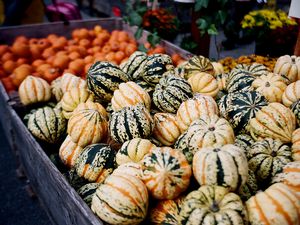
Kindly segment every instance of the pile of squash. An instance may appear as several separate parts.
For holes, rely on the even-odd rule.
[[[300,224],[300,58],[293,56],[283,56],[278,59],[273,72],[261,64],[239,64],[228,73],[222,72],[222,66],[202,56],[194,56],[175,68],[170,56],[163,54],[148,55],[137,51],[119,66],[105,61],[96,62],[89,68],[86,81],[69,73],[55,80],[49,85],[41,78],[29,76],[23,81],[19,88],[20,101],[25,105],[33,105],[44,101],[47,106],[33,110],[26,116],[28,129],[37,139],[50,143],[60,143],[59,156],[62,163],[70,169],[68,179],[78,183],[74,187],[100,219],[110,224],[256,224]],[[53,105],[46,104],[51,98],[57,102]]]

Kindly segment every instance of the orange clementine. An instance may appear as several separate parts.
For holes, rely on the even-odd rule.
[[[42,56],[45,60],[46,59],[49,57],[54,56],[56,52],[52,47],[49,47],[45,49],[44,50],[42,54]]]
[[[81,58],[81,55],[76,51],[72,51],[74,52],[69,53],[69,55],[68,55],[71,61],[72,60],[73,60]]]
[[[128,56],[129,56],[137,50],[137,46],[133,44],[128,44],[125,50],[125,54]]]
[[[12,46],[12,48],[11,49],[13,54],[19,57],[29,57],[30,55],[30,50],[29,45],[22,43],[15,42]]]
[[[89,55],[84,58],[84,63],[86,64],[94,62],[94,58],[95,59],[93,56]]]
[[[0,55],[2,55],[7,52],[9,51],[9,49],[8,45],[0,45]]]
[[[8,60],[14,60],[14,56],[11,52],[7,52],[3,54],[1,58],[2,62],[4,62]]]
[[[120,64],[120,62],[124,59],[125,55],[126,54],[122,51],[118,51],[115,53],[115,57],[114,57],[117,63]]]
[[[61,55],[55,56],[52,64],[53,66],[62,70],[63,70],[67,68],[70,60],[68,56],[67,55],[63,55],[63,54]]]
[[[6,72],[4,73],[11,74],[17,66],[17,63],[15,61],[11,60],[8,60],[4,62],[3,65],[3,70]]]
[[[15,69],[11,75],[12,81],[15,86],[18,87],[21,83],[27,76],[31,74],[32,70],[32,68],[31,66],[27,64],[24,64],[20,66]]]
[[[83,59],[76,59],[72,61],[69,64],[68,69],[75,71],[75,74],[79,75],[83,74],[81,73],[84,72],[84,68],[85,64]]]
[[[43,64],[45,64],[45,61],[41,59],[37,59],[33,61],[32,64],[33,67],[36,68]]]

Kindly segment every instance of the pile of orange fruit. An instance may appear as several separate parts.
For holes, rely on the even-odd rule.
[[[28,75],[32,75],[40,77],[48,81],[49,83],[64,73],[68,72],[84,78],[90,66],[96,61],[108,61],[119,64],[128,59],[129,56],[138,49],[138,44],[126,31],[116,30],[110,32],[97,25],[92,29],[80,28],[73,30],[70,40],[63,36],[59,36],[55,34],[50,34],[43,38],[28,38],[24,36],[17,36],[11,46],[5,45],[0,45],[0,78],[7,92],[17,89],[20,84]],[[165,49],[159,45],[152,49],[148,42],[144,44],[148,50],[148,54],[161,53],[165,53]],[[178,54],[174,54],[175,65],[183,59]]]

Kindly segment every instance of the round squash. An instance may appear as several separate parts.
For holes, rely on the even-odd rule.
[[[254,63],[250,64],[238,64],[234,67],[237,69],[242,69],[248,71],[253,76],[258,77],[263,75],[267,75],[270,72],[268,68],[262,64],[258,63]]]
[[[239,188],[238,193],[240,197],[243,201],[247,201],[248,199],[256,194],[259,189],[257,182],[257,180],[255,174],[252,170],[248,170],[248,178],[245,184]]]
[[[216,97],[215,98],[217,101],[222,98],[226,93],[227,95],[227,91],[226,87],[228,78],[228,73],[221,73],[223,74],[219,74],[215,77],[218,84],[218,86],[219,92],[218,92]]]
[[[180,220],[178,224],[185,225],[200,225],[204,224],[211,225],[211,224],[218,225],[228,224],[235,225],[248,224],[247,213],[242,201],[238,195],[234,193],[230,193],[228,189],[220,186],[202,186],[197,190],[193,191],[189,193],[183,202],[181,208],[179,216],[180,216]]]
[[[252,85],[254,89],[255,90],[263,95],[270,102],[281,102],[282,100],[282,96],[287,86],[281,76],[277,75],[273,73],[269,73],[266,75],[262,75],[258,77],[253,81]]]
[[[291,161],[291,149],[288,145],[284,145],[280,140],[276,140],[269,138],[267,138],[260,141],[255,142],[248,150],[247,155],[249,167],[252,171],[254,171],[256,176],[258,180],[263,181],[269,181],[278,173],[282,171],[283,166]]]
[[[143,221],[147,215],[148,203],[148,192],[146,187],[141,180],[133,176],[121,174],[112,175],[107,178],[104,183],[100,185],[93,197],[92,200],[91,208],[94,213],[99,216],[101,220],[113,225],[136,225]]]
[[[250,135],[246,134],[240,134],[236,136],[234,145],[235,145],[243,149],[244,149],[244,153],[246,154],[248,150],[248,148],[250,148],[252,144],[254,144],[255,141],[254,140]]]
[[[205,72],[213,75],[214,73],[214,68],[212,64],[209,59],[203,56],[193,56],[183,65],[182,66],[184,69],[184,77],[185,79],[189,79],[190,77],[196,73],[203,72]]]
[[[183,102],[179,107],[176,115],[178,120],[178,124],[180,128],[182,133],[186,130],[187,130],[191,123],[202,116],[208,115],[206,116],[218,115],[219,112],[218,107],[215,101],[211,96],[207,96],[199,94],[196,94],[194,97]]]
[[[248,165],[246,156],[241,148],[231,144],[230,144],[217,148],[209,147],[200,149],[199,151],[195,153],[193,160],[193,170],[194,176],[200,185],[217,185],[225,187],[232,191],[238,190],[246,183],[248,176]]]
[[[153,102],[158,109],[163,112],[176,113],[177,110],[182,102],[186,101],[189,98],[193,96],[193,94],[192,89],[190,85],[185,79],[178,77],[169,75],[162,78],[156,86],[153,95]]]
[[[61,160],[67,167],[72,168],[75,164],[77,158],[83,150],[83,148],[78,145],[79,144],[73,142],[70,136],[68,135],[62,144],[59,150],[59,156]]]
[[[93,64],[88,71],[87,76],[87,82],[88,88],[92,93],[93,91],[94,95],[98,97],[101,101],[108,102],[110,101],[113,95],[113,92],[118,89],[120,83],[127,82],[129,79],[128,75],[125,73],[117,66],[112,63],[108,62],[100,62],[98,61]]]
[[[140,103],[144,104],[147,109],[150,110],[151,103],[151,99],[148,93],[141,87],[137,84],[131,81],[130,82],[122,83],[120,84],[118,89],[114,91],[113,96],[111,100],[112,106],[113,111],[118,111],[123,108],[128,106],[132,106],[137,104]]]
[[[74,109],[73,113],[76,113],[81,110],[90,109],[96,110],[101,113],[102,116],[106,119],[108,119],[108,113],[107,113],[105,108],[99,103],[94,102],[90,101],[86,101],[86,102],[79,103],[77,107]]]
[[[50,100],[51,96],[51,89],[48,83],[44,79],[28,75],[22,82],[19,87],[18,91],[21,103],[24,105],[28,105],[40,102],[45,102]]]
[[[169,146],[173,145],[181,133],[177,120],[176,115],[168,113],[156,113],[153,118],[154,118],[154,127],[152,135],[153,137],[164,145]]]
[[[109,145],[102,143],[99,143],[86,146],[77,158],[74,167],[79,177],[83,177],[89,181],[89,182],[93,182],[100,183],[104,181],[108,175],[112,173],[116,165],[115,160],[115,151],[111,149]]]
[[[67,131],[71,138],[73,142],[77,143],[79,146],[84,147],[90,144],[96,143],[101,141],[107,136],[108,128],[108,123],[106,120],[98,110],[90,109],[85,109],[76,112],[70,118],[68,123],[68,127]]]
[[[112,113],[110,120],[110,135],[115,141],[119,143],[123,143],[134,138],[146,138],[150,136],[152,132],[154,125],[153,120],[148,110],[141,104],[129,107],[125,107],[119,111]]]
[[[192,88],[192,90],[194,93],[198,93],[211,96],[211,97],[215,97],[219,91],[218,83],[214,76],[210,74],[202,72],[200,72],[192,75],[188,80],[188,81]]]
[[[274,73],[279,74],[287,78],[289,78],[288,79],[290,83],[295,82],[295,81],[300,79],[300,57],[294,56],[285,55],[280,57],[279,57],[276,62],[274,69]]]
[[[142,173],[143,173],[142,169],[142,165],[137,163],[132,162],[128,162],[120,165],[113,171],[113,174],[125,174],[137,177],[137,178],[142,179]]]
[[[288,85],[284,92],[282,97],[282,101],[285,106],[289,107],[298,100],[300,99],[300,80],[296,80],[298,81],[292,83]],[[299,62],[299,71],[300,69],[300,60]],[[300,74],[300,71],[299,72]]]
[[[300,224],[300,218],[299,214],[300,208],[300,202],[297,196],[289,187],[284,184],[280,183],[276,183],[271,186],[263,192],[259,192],[254,196],[249,199],[246,203],[246,207],[248,212],[249,218],[251,225],[259,225],[264,224],[281,225]]]
[[[186,190],[190,182],[190,178],[192,174],[190,165],[188,163],[184,155],[180,151],[173,149],[169,147],[162,147],[160,148],[156,148],[146,155],[142,161],[143,176],[142,179],[152,196],[157,199],[173,199],[179,196],[182,192]]]
[[[27,126],[29,131],[37,138],[43,141],[50,143],[57,143],[65,133],[67,123],[60,110],[59,110],[46,106],[47,107],[40,108],[30,115],[29,118]]]
[[[253,90],[252,84],[255,79],[255,78],[248,70],[240,69],[233,69],[229,74],[227,82],[226,88],[229,93],[243,91],[249,91]]]
[[[213,74],[216,78],[216,76],[224,73],[224,68],[222,64],[218,62],[211,62],[212,66],[213,64],[214,74]]]
[[[79,88],[79,89],[88,87],[86,86],[86,81],[70,73],[65,73],[61,78],[60,87],[62,91],[63,94],[68,91],[75,87]]]
[[[300,128],[296,129],[292,134],[292,157],[294,161],[300,161]]]
[[[121,68],[130,78],[130,80],[136,80],[140,78],[144,72],[144,66],[147,60],[147,54],[143,52],[139,51],[136,51],[132,54],[131,54],[127,61]]]
[[[90,208],[93,196],[95,193],[97,189],[101,184],[102,183],[89,183],[84,185],[80,188],[79,188],[77,192],[79,195],[85,202]]]
[[[192,163],[193,155],[200,149],[206,147],[213,147],[221,145],[229,144],[233,144],[235,139],[234,132],[228,121],[223,118],[218,117],[217,115],[214,115],[210,117],[202,117],[194,121],[190,126],[177,140],[174,146],[177,149],[183,152],[189,162]]]
[[[141,87],[148,93],[152,100],[152,96],[155,89],[155,86],[153,86],[149,85],[146,81],[142,80],[136,80],[135,83],[139,85]]]
[[[50,86],[52,95],[54,96],[57,102],[58,102],[62,99],[63,95],[63,93],[61,87],[61,79],[63,78],[60,77],[56,78],[56,79],[52,81]]]
[[[130,162],[138,163],[142,160],[144,156],[154,149],[156,146],[146,139],[136,138],[135,138],[128,141],[124,142],[122,146],[118,152],[116,156],[116,161],[118,165],[119,165]]]
[[[290,107],[296,118],[298,125],[299,127],[300,125],[300,98],[299,100],[293,103]]]
[[[257,112],[255,118],[250,119],[248,130],[250,131],[251,135],[254,139],[258,139],[259,136],[263,138],[268,137],[276,139],[280,139],[283,143],[287,143],[291,142],[292,138],[292,133],[295,129],[296,125],[296,121],[295,116],[290,109],[279,103],[272,102],[268,105],[263,107]]]

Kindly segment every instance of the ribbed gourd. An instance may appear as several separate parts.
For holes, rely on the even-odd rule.
[[[142,169],[142,165],[138,163],[131,162],[127,162],[120,165],[113,171],[113,174],[124,174],[134,176],[140,179],[142,179],[142,175],[143,173]]]
[[[64,117],[67,119],[68,119],[72,116],[73,112],[80,103],[89,101],[93,101],[94,99],[93,95],[85,88],[81,88],[75,87],[69,90],[70,91],[65,92],[61,101],[63,112]]]
[[[60,84],[60,88],[61,88],[63,94],[68,91],[75,87],[79,88],[86,88],[87,86],[86,81],[78,77],[73,74],[69,73],[64,73],[61,78]]]
[[[178,225],[179,223],[179,214],[184,198],[185,197],[179,197],[173,200],[163,200],[158,202],[155,207],[151,209],[150,214],[150,220],[151,224],[159,225],[163,224],[168,225]]]
[[[141,104],[134,106],[126,107],[116,112],[112,113],[111,118],[109,124],[111,137],[118,143],[123,143],[134,138],[146,138],[150,136],[152,132],[154,125],[153,120],[148,110]]]
[[[257,180],[255,174],[252,170],[249,169],[248,172],[248,178],[245,184],[239,188],[238,193],[240,197],[243,201],[247,201],[248,199],[256,194],[259,189]]]
[[[43,141],[50,143],[57,143],[62,137],[65,134],[67,123],[60,110],[59,110],[46,106],[47,107],[40,108],[30,115],[29,118],[27,125],[29,131],[37,138]]]
[[[72,115],[68,122],[68,127],[67,132],[70,136],[73,142],[77,143],[79,146],[84,147],[91,144],[100,142],[102,140],[107,136],[108,128],[108,123],[106,119],[102,115],[99,111],[92,109],[86,109],[78,111]]]
[[[136,225],[143,221],[147,215],[148,203],[148,192],[146,187],[141,180],[133,176],[121,174],[123,175],[118,174],[116,175],[111,175],[105,180],[104,184],[100,185],[93,197],[92,200],[91,208],[94,213],[100,217],[100,219],[110,224],[115,225],[123,224],[124,225]]]
[[[138,163],[143,159],[145,155],[152,151],[156,146],[153,144],[147,139],[137,138],[135,138],[128,141],[124,142],[122,146],[116,155],[116,161],[118,165],[119,165],[130,162]]]
[[[21,103],[24,105],[28,105],[40,102],[46,102],[50,100],[51,96],[51,89],[49,84],[44,79],[37,77],[36,77],[29,75],[23,81],[20,85],[18,91]]]
[[[255,91],[251,91],[245,92],[238,92],[232,93],[227,96],[223,97],[220,101],[220,109],[221,115],[229,121],[236,133],[240,133],[241,132],[245,133],[250,120],[256,116],[257,112],[263,108],[263,107],[268,105],[266,98],[262,95]]]
[[[214,73],[214,68],[211,62],[208,58],[205,57],[200,55],[201,56],[194,56],[189,59],[184,65],[182,65],[184,72],[184,78],[187,79],[188,79],[193,75],[197,73],[202,72],[208,73],[213,75]]]
[[[146,62],[144,66],[144,72],[142,78],[149,84],[153,86],[154,86],[159,83],[159,82],[163,75],[166,71],[174,69],[173,62],[170,56],[165,54],[154,54],[150,56],[149,55]]]
[[[249,199],[246,203],[246,207],[248,212],[250,224],[253,225],[270,224],[275,225],[292,225],[300,223],[300,218],[299,214],[300,208],[300,202],[295,192],[292,191],[289,187],[284,184],[280,183],[276,183],[271,186],[264,191],[259,192],[254,196]]]
[[[158,109],[163,112],[176,113],[177,109],[179,108],[180,104],[193,96],[193,94],[192,89],[190,85],[185,79],[178,77],[170,75],[162,78],[156,86],[153,95],[153,102]]]
[[[299,100],[293,103],[290,107],[295,116],[298,126],[300,126],[300,98]]]
[[[211,147],[203,148],[196,152],[193,159],[193,172],[194,176],[200,185],[217,185],[222,186],[227,188],[231,191],[239,190],[246,182],[248,177],[248,165],[246,156],[241,148],[231,144],[215,147]]]
[[[188,83],[191,85],[193,93],[198,93],[211,96],[212,97],[216,97],[219,91],[219,88],[218,83],[214,76],[208,73],[200,72],[198,73],[196,73],[193,75],[188,79]]]
[[[268,68],[262,64],[258,63],[254,63],[250,64],[238,64],[234,67],[237,69],[242,69],[247,71],[253,75],[253,76],[257,77],[268,74],[270,72]]]
[[[56,79],[52,81],[50,86],[52,95],[54,96],[57,102],[58,102],[62,99],[63,95],[63,93],[61,87],[61,81],[62,77],[60,77],[56,78]]]
[[[142,80],[136,80],[135,83],[139,85],[141,87],[148,93],[152,100],[152,96],[155,89],[155,86],[153,86],[149,85],[146,81]]]
[[[217,105],[215,101],[211,96],[207,96],[199,94],[196,94],[194,97],[183,102],[179,107],[176,115],[178,120],[178,124],[181,130],[181,132],[183,132],[188,129],[188,128],[193,121],[201,117],[206,115],[208,116],[217,115],[219,114],[219,110]]]
[[[169,146],[173,145],[181,133],[177,120],[177,118],[175,114],[167,113],[157,113],[153,116],[154,122],[154,127],[152,135],[153,137],[165,146]]]
[[[223,74],[224,72],[224,68],[222,64],[218,62],[211,62],[211,63],[213,66],[214,70],[214,74],[213,74],[215,77],[220,74]]]
[[[281,172],[284,166],[291,161],[291,149],[288,145],[284,145],[280,140],[276,140],[269,138],[267,138],[260,141],[255,142],[248,150],[247,155],[249,167],[250,170],[254,171],[256,176],[259,181],[270,181],[276,174]]]
[[[234,143],[235,137],[234,132],[231,126],[227,120],[216,115],[209,117],[202,117],[194,121],[190,126],[177,140],[174,146],[177,149],[183,152],[189,162],[192,163],[193,156],[196,152],[202,148],[207,147],[213,147],[221,145],[232,144]]]
[[[294,55],[290,56],[291,55],[286,55],[279,57],[276,62],[274,69],[274,73],[279,74],[287,78],[288,78],[290,84],[291,83],[297,81],[295,80],[300,80],[300,57],[298,57]]]
[[[76,113],[81,110],[90,109],[97,110],[104,118],[108,119],[108,113],[107,113],[105,108],[99,103],[90,101],[86,101],[86,102],[79,103],[77,107],[74,109],[73,113]]]
[[[228,73],[221,73],[223,74],[219,74],[215,77],[218,84],[218,85],[219,93],[218,91],[216,98],[215,96],[216,101],[220,100],[223,96],[227,94],[227,90],[226,88],[228,77]]]
[[[229,93],[243,91],[249,91],[253,90],[252,84],[255,79],[255,77],[248,71],[244,69],[233,69],[229,74],[227,82],[226,88],[228,92]]]
[[[292,157],[294,161],[300,161],[300,128],[296,129],[292,134]]]
[[[261,94],[270,102],[281,102],[282,100],[282,96],[287,86],[282,77],[273,73],[269,73],[266,75],[262,75],[258,77],[253,81],[252,85],[255,91],[259,92]]]
[[[246,210],[240,198],[237,194],[229,192],[229,189],[219,186],[202,186],[197,190],[193,191],[188,194],[183,202],[180,212],[180,220],[178,224],[185,225],[191,224],[196,225],[212,225],[210,224],[219,225],[228,224],[235,225],[248,224],[248,219]]]
[[[144,72],[144,66],[147,60],[147,54],[143,52],[139,51],[136,51],[132,54],[131,54],[127,61],[122,67],[121,69],[129,76],[131,80],[135,80],[140,79]]]
[[[77,192],[79,195],[85,202],[90,208],[93,196],[95,193],[97,189],[101,184],[102,183],[89,183],[84,185],[77,190]]]
[[[118,89],[114,91],[113,96],[111,100],[112,106],[113,111],[118,111],[123,108],[128,106],[132,106],[140,103],[144,104],[147,109],[150,110],[151,104],[151,99],[148,93],[141,87],[137,84],[131,81],[130,82],[122,83],[120,84]]]
[[[154,198],[163,200],[164,199],[173,199],[179,196],[182,192],[186,190],[190,182],[190,178],[192,174],[191,167],[188,163],[184,155],[180,151],[173,149],[169,147],[162,147],[160,148],[156,148],[147,155],[144,158],[142,162],[143,175],[142,179],[146,186],[148,190]]]
[[[118,89],[120,83],[126,82],[129,80],[129,76],[124,72],[117,66],[109,62],[100,62],[98,61],[93,64],[88,71],[87,76],[87,81],[88,89],[103,102],[109,102],[113,96],[113,92]]]
[[[59,156],[61,160],[66,166],[70,168],[74,167],[75,163],[77,158],[83,150],[84,149],[77,144],[78,143],[73,142],[70,136],[68,135],[60,147],[59,152]]]
[[[116,166],[115,159],[115,151],[111,149],[108,144],[100,143],[96,143],[98,144],[94,144],[86,146],[77,158],[74,167],[77,173],[80,177],[84,177],[86,179],[90,182],[94,182],[99,183],[103,182],[113,171]]]
[[[246,134],[240,134],[236,136],[234,145],[235,145],[245,150],[244,151],[246,154],[248,150],[248,148],[250,148],[252,144],[254,144],[255,141],[254,140],[251,136],[252,135]]]
[[[272,102],[268,105],[263,107],[257,112],[255,117],[250,120],[248,129],[254,139],[271,137],[269,138],[280,139],[284,143],[289,143],[292,139],[292,133],[295,129],[296,125],[296,121],[295,116],[290,109],[279,103]]]
[[[288,85],[284,92],[282,97],[282,101],[285,106],[289,107],[294,103],[300,99],[300,80],[296,80],[298,81],[292,83]],[[300,63],[299,65],[299,70],[300,68]],[[300,74],[300,71],[299,72]]]

